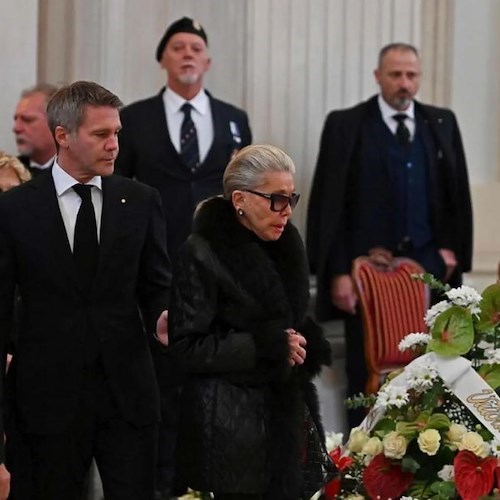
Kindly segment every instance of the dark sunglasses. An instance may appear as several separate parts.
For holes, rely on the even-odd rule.
[[[279,194],[274,193],[270,194],[263,193],[251,190],[244,190],[248,192],[270,200],[270,210],[276,212],[282,212],[289,204],[292,210],[293,210],[297,204],[300,198],[300,194],[294,193],[290,196]]]

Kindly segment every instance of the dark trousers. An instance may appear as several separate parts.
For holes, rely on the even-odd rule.
[[[153,496],[154,476],[158,427],[156,423],[141,427],[134,426],[120,418],[101,367],[98,363],[86,372],[74,423],[67,433],[44,435],[23,433],[14,427],[7,434],[7,465],[12,475],[12,493],[10,498],[17,500],[81,500],[84,488],[84,483],[91,461],[94,456],[102,481],[106,500],[151,500]]]

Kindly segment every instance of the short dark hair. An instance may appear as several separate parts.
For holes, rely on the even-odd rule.
[[[47,105],[47,112],[49,127],[53,135],[57,126],[61,126],[71,133],[77,131],[84,119],[84,115],[86,106],[107,106],[119,109],[123,106],[122,101],[114,94],[100,85],[94,82],[84,81],[77,81],[58,90],[50,99]]]
[[[386,45],[379,51],[378,62],[378,67],[380,68],[384,57],[389,51],[393,50],[408,51],[413,52],[419,59],[419,54],[417,48],[410,44],[402,42],[395,42]]]

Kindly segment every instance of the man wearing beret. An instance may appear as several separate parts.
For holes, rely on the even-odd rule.
[[[120,141],[120,152],[117,161],[117,172],[150,185],[158,189],[161,196],[168,229],[168,254],[174,261],[180,246],[190,233],[192,216],[195,207],[202,199],[222,193],[222,177],[224,169],[234,153],[251,142],[251,133],[246,112],[215,98],[203,88],[203,79],[211,64],[206,34],[203,28],[197,21],[185,17],[173,23],[167,30],[156,49],[156,59],[167,73],[167,86],[157,95],[125,107],[121,114],[123,129]]]
[[[169,255],[174,261],[179,248],[190,233],[192,215],[197,204],[203,199],[222,193],[222,178],[225,167],[236,151],[251,143],[251,133],[246,112],[215,98],[203,88],[203,77],[210,67],[211,61],[208,51],[207,36],[203,28],[197,21],[184,17],[174,23],[167,29],[156,50],[156,59],[167,73],[167,86],[157,95],[130,105],[122,109],[121,118],[123,128],[120,140],[120,151],[116,164],[117,172],[155,187],[160,192],[168,229],[167,245]],[[158,498],[169,498],[174,472],[174,453],[180,378],[179,371],[167,353],[154,353],[162,400],[162,421],[160,435],[157,482]]]

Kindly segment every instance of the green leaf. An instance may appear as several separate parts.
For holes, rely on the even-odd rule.
[[[434,325],[431,331],[432,338],[428,345],[428,350],[444,356],[454,356],[466,354],[471,349],[474,339],[474,331],[472,317],[468,310],[460,306],[453,306],[442,313],[437,317]]]
[[[414,481],[412,485],[408,489],[404,494],[420,500],[424,500],[431,497],[433,494],[428,487],[428,481]]]
[[[437,481],[433,483],[430,487],[431,491],[437,494],[439,499],[447,500],[447,499],[455,497],[456,492],[454,482],[450,481]]]
[[[500,325],[500,283],[496,283],[489,286],[482,292],[481,311],[477,329],[482,332],[491,332],[496,326]]]
[[[450,428],[451,424],[450,420],[446,414],[442,413],[434,413],[430,418],[427,423],[427,427],[426,428],[430,429],[443,430],[447,430]]]
[[[386,418],[383,418],[376,424],[373,430],[373,432],[379,433],[378,432],[382,431],[382,436],[391,431],[394,431],[396,427],[396,424],[394,420]]]
[[[404,456],[401,462],[402,469],[407,472],[412,472],[410,473],[414,474],[420,469],[420,465],[413,457],[409,456]]]
[[[484,364],[479,368],[478,372],[485,381],[490,385],[493,390],[495,390],[500,387],[500,365],[496,364]]]

